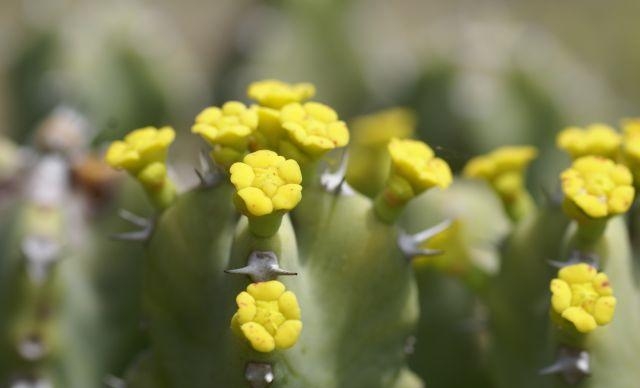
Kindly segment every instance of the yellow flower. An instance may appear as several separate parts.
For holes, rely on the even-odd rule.
[[[582,333],[588,333],[600,326],[608,324],[613,318],[616,304],[616,299],[606,274],[597,271],[593,266],[583,263],[566,266],[558,271],[558,277],[552,280],[550,286],[552,297],[551,301],[553,310],[563,318],[573,323],[576,329]]]
[[[590,218],[599,218],[623,213],[627,211],[631,205],[634,197],[635,191],[632,185],[632,177],[628,168],[603,157],[591,156],[585,156],[575,160],[570,168],[561,173],[562,188],[565,196],[565,208],[569,214],[579,220],[581,215],[573,210],[576,208]]]
[[[222,108],[214,107],[209,107],[203,110],[196,118],[195,123],[192,127],[192,132],[200,135],[212,145],[215,146],[231,147],[238,150],[246,148],[249,137],[256,128],[258,124],[258,113],[253,109],[248,108],[243,104],[236,101],[231,101],[224,104]]]
[[[353,143],[359,146],[383,147],[393,138],[407,138],[413,135],[416,125],[416,116],[413,111],[405,108],[396,107],[388,109],[372,114],[356,118],[350,125],[353,135]]]
[[[565,129],[559,133],[556,139],[557,146],[570,154],[573,159],[588,155],[595,155],[610,158],[615,158],[621,143],[621,137],[612,127],[602,124],[592,124],[583,129],[576,127],[570,127]]]
[[[391,176],[401,178],[408,183],[413,191],[413,195],[417,195],[426,190],[435,186],[442,188],[448,187],[452,181],[452,174],[448,165],[444,160],[435,157],[431,148],[423,142],[415,140],[401,140],[394,137],[388,145],[388,150],[391,157],[392,167],[392,171]]]
[[[327,106],[316,102],[308,102],[303,105],[296,103],[289,104],[282,108],[280,118],[283,127],[287,133],[292,143],[305,153],[314,158],[320,157],[326,152],[335,148],[345,146],[349,140],[349,133],[346,125],[343,121],[339,121],[336,112]]]
[[[640,119],[627,119],[622,122],[622,126],[624,134],[622,144],[622,153],[625,163],[633,172],[637,184],[640,179]]]
[[[231,175],[230,179],[236,188],[239,207],[239,211],[248,216],[263,216],[276,211],[287,211],[292,209],[301,201],[302,180],[301,173],[298,163],[294,160],[284,158],[269,150],[260,150],[245,156],[243,162],[234,163],[230,169]]]
[[[157,129],[154,127],[144,127],[133,131],[124,137],[124,141],[114,141],[108,149],[105,158],[108,164],[117,169],[124,169],[135,175],[148,166],[154,163],[165,163],[168,148],[175,138],[175,131],[170,127],[164,127]]]
[[[537,151],[535,147],[525,146],[506,146],[496,149],[488,154],[476,157],[470,160],[466,165],[464,169],[464,175],[469,177],[483,179],[489,182],[502,198],[509,199],[517,197],[524,189],[524,170],[537,155]]]
[[[285,287],[280,281],[269,281],[250,284],[245,291],[241,292],[236,298],[238,309],[231,320],[231,326],[234,331],[248,340],[251,345],[256,351],[265,353],[278,349],[286,349],[292,347],[298,341],[302,328],[300,309],[295,294],[290,291],[286,291]]]
[[[262,106],[277,109],[279,109],[290,103],[297,102],[302,102],[314,96],[315,94],[315,88],[313,84],[305,83],[290,84],[280,81],[272,79],[268,79],[250,84],[247,93],[250,98],[256,101]]]

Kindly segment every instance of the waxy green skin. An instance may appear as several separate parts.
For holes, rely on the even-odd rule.
[[[167,387],[247,386],[243,373],[247,362],[267,362],[273,365],[275,380],[272,387],[374,387],[417,388],[423,385],[405,366],[404,344],[417,319],[417,292],[411,268],[397,247],[395,227],[380,222],[373,213],[371,201],[359,195],[350,196],[336,195],[312,186],[304,189],[302,201],[290,216],[285,216],[277,234],[268,238],[255,237],[249,230],[246,216],[239,219],[232,206],[233,188],[226,182],[216,187],[196,189],[181,196],[160,218],[146,257],[144,280],[145,309],[148,315],[154,360],[145,363],[131,377],[130,386],[142,388],[151,368],[162,372],[155,378]],[[264,354],[254,351],[245,340],[236,336],[229,327],[231,317],[237,309],[235,298],[251,281],[244,276],[225,274],[222,270],[246,266],[248,255],[255,250],[276,252],[281,268],[296,272],[298,276],[283,276],[278,279],[297,295],[302,312],[303,329],[297,344],[290,349]]]
[[[613,288],[617,303],[613,321],[605,326],[599,327],[582,338],[582,348],[589,352],[591,361],[591,375],[576,385],[570,385],[560,378],[554,379],[554,387],[600,388],[598,387],[624,388],[637,386],[640,379],[640,371],[636,364],[640,357],[640,300],[637,287],[633,278],[633,258],[624,217],[617,216],[609,220],[604,234],[592,244],[593,252],[601,258],[602,268],[598,269],[606,273]],[[575,228],[568,230],[566,244],[571,243]],[[554,344],[559,345],[558,339],[562,338],[562,334],[555,332]],[[580,248],[573,246],[565,245],[565,249]]]
[[[61,242],[62,250],[60,259],[52,268],[41,285],[36,284],[26,272],[24,255],[21,250],[21,243],[30,233],[26,201],[17,203],[4,220],[0,257],[0,332],[6,333],[0,342],[0,386],[4,386],[8,380],[26,373],[35,375],[52,382],[55,387],[84,388],[102,388],[105,376],[122,374],[136,352],[141,348],[142,336],[139,329],[140,311],[138,298],[140,259],[143,250],[142,245],[112,241],[108,236],[114,229],[124,227],[115,210],[121,206],[137,210],[146,210],[141,193],[124,184],[118,197],[108,203],[105,208],[93,215],[88,224],[84,225],[82,238],[72,242],[68,231],[78,230],[77,222],[86,222],[85,218],[76,219],[62,208]],[[41,361],[29,362],[21,359],[15,350],[19,338],[28,331],[40,335],[48,353]]]
[[[537,388],[547,386],[552,378],[540,374],[539,370],[545,366],[553,350],[545,340],[548,336],[549,317],[547,313],[549,302],[549,283],[556,269],[551,266],[548,261],[559,256],[565,229],[569,221],[557,206],[549,204],[540,208],[518,223],[504,245],[500,273],[491,281],[487,291],[487,301],[491,314],[491,327],[490,358],[496,386],[505,388],[518,387],[526,387]]]
[[[416,334],[415,352],[410,358],[410,364],[432,388],[471,387],[491,387],[490,374],[486,366],[486,309],[476,293],[478,284],[469,284],[462,278],[452,276],[428,265],[416,263],[414,267],[418,283],[421,313]],[[416,198],[408,204],[399,222],[410,234],[431,227],[448,218],[460,223],[465,247],[453,247],[460,262],[473,263],[472,251],[482,252],[482,256],[498,260],[498,245],[508,230],[509,224],[503,213],[502,206],[487,186],[481,182],[457,180],[446,190],[432,190]],[[456,368],[449,367],[456,364]]]

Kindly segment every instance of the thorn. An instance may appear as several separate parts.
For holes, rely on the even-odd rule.
[[[107,375],[103,380],[104,385],[108,388],[126,388],[127,386],[126,382],[124,380],[112,375]]]
[[[213,187],[217,185],[221,182],[224,175],[222,170],[211,158],[206,150],[202,150],[199,154],[199,161],[200,167],[194,169],[196,174],[200,181],[200,186],[208,188]]]
[[[128,232],[118,233],[110,235],[111,239],[122,241],[140,242],[144,242],[148,241],[153,233],[155,226],[155,219],[142,217],[124,209],[120,209],[118,213],[120,217],[134,226],[138,227],[138,229]]]
[[[274,375],[273,370],[271,365],[267,363],[250,362],[246,364],[245,373],[245,377],[248,382],[252,388],[265,388],[269,386],[274,380]]]
[[[342,194],[343,195],[353,195],[354,191],[346,182],[346,174],[348,163],[348,150],[344,149],[342,153],[338,167],[336,171],[330,172],[328,167],[323,171],[320,177],[321,184],[324,189],[336,195]]]
[[[417,341],[417,337],[413,335],[411,335],[405,339],[404,345],[403,347],[403,351],[405,355],[410,355],[414,354]]]
[[[53,388],[52,383],[48,380],[41,379],[30,377],[32,378],[23,378],[12,381],[9,387],[12,388]]]
[[[556,268],[560,269],[567,266],[581,263],[585,263],[599,269],[599,258],[596,254],[592,253],[587,253],[575,250],[570,254],[568,261],[547,260],[548,264]]]
[[[27,262],[27,269],[31,278],[38,283],[44,280],[52,267],[58,260],[60,255],[61,249],[59,242],[48,236],[36,235],[27,235],[22,241],[21,250]]]
[[[145,229],[141,230],[135,231],[113,234],[109,237],[114,240],[134,242],[144,242],[148,241],[152,233],[150,229]]]
[[[546,185],[541,185],[540,190],[546,202],[552,206],[559,208],[562,204],[564,197],[562,191],[558,190],[553,190],[549,189]]]
[[[148,227],[152,222],[150,219],[137,215],[125,209],[120,209],[117,214],[123,219],[136,226],[143,227]]]
[[[555,362],[552,364],[540,370],[540,375],[558,374],[570,385],[575,385],[591,374],[590,365],[590,357],[588,351],[563,346],[558,349]]]
[[[17,347],[18,353],[25,360],[33,362],[42,359],[46,354],[46,349],[39,335],[34,333],[32,333],[21,340]]]
[[[268,251],[253,251],[249,256],[247,266],[241,268],[224,270],[224,272],[230,274],[240,274],[249,276],[253,282],[260,282],[274,280],[283,275],[288,276],[297,275],[297,273],[286,270],[279,267],[277,256],[274,252]]]
[[[449,228],[454,220],[448,219],[430,228],[424,230],[415,234],[409,234],[402,230],[400,230],[397,240],[397,243],[400,249],[406,258],[410,260],[417,256],[432,256],[441,254],[445,251],[435,249],[421,248],[422,245],[431,238]]]

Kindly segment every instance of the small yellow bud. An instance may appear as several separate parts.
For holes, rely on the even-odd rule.
[[[464,169],[464,175],[469,177],[483,179],[489,182],[496,192],[504,199],[510,200],[516,197],[524,191],[524,172],[526,168],[537,155],[537,151],[534,147],[524,146],[506,146],[497,149],[486,155],[479,156],[472,159],[468,162]]]
[[[260,150],[245,156],[244,161],[235,163],[230,168],[230,181],[236,187],[239,206],[239,211],[248,216],[263,216],[276,211],[287,211],[292,209],[300,202],[302,186],[300,185],[302,178],[299,166],[295,160],[288,160],[272,151],[266,150]]]
[[[279,109],[290,103],[301,102],[313,97],[315,94],[315,88],[313,84],[305,83],[290,84],[280,81],[272,79],[268,79],[250,84],[247,91],[249,97],[265,107]]]
[[[170,127],[164,127],[157,129],[154,127],[145,127],[133,131],[124,137],[124,141],[114,141],[109,147],[105,156],[106,162],[113,167],[119,169],[124,169],[134,175],[136,175],[146,167],[154,163],[165,163],[168,148],[175,138],[175,131]]]
[[[265,282],[253,283],[248,286],[246,292],[241,292],[236,299],[238,309],[231,321],[232,328],[236,333],[245,337],[256,351],[263,352],[270,352],[276,349],[284,349],[292,347],[297,342],[303,326],[300,320],[300,309],[294,293],[286,290],[282,283],[274,280]]]
[[[347,145],[349,138],[349,133],[346,124],[338,119],[336,112],[328,106],[315,102],[308,102],[303,105],[298,103],[292,103],[285,106],[281,109],[280,119],[282,126],[288,135],[290,141],[301,150],[312,158],[318,158],[330,150]]]
[[[550,288],[552,295],[551,301],[553,310],[565,319],[573,323],[577,330],[583,333],[587,333],[602,325],[609,323],[613,318],[616,302],[616,298],[612,296],[613,292],[606,274],[597,272],[596,268],[584,263],[566,266],[559,270],[558,277],[551,281]]]
[[[249,138],[258,125],[258,113],[253,109],[248,108],[243,104],[236,101],[231,101],[224,104],[221,108],[215,107],[209,107],[205,109],[196,117],[195,122],[191,129],[192,133],[199,134],[208,142],[213,146],[226,147],[244,151],[247,146]]]
[[[559,148],[567,152],[574,159],[584,156],[591,155],[615,159],[621,142],[621,136],[614,129],[607,125],[601,124],[592,124],[583,129],[578,127],[570,127],[565,129],[559,133],[556,139],[556,143]]]
[[[586,216],[590,218],[602,218],[626,212],[632,204],[635,193],[632,183],[632,177],[630,171],[624,165],[616,164],[609,159],[593,156],[587,156],[576,159],[570,168],[561,173],[562,188],[565,196],[565,209],[569,215],[579,220]]]
[[[435,157],[431,148],[423,142],[409,139],[403,140],[393,138],[388,145],[388,150],[390,154],[392,163],[392,170],[391,175],[399,177],[408,182],[416,195],[426,190],[435,186],[442,188],[448,187],[452,181],[452,174],[448,165],[444,160]]]

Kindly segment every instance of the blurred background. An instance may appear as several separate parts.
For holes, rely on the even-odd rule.
[[[502,145],[532,144],[540,147],[540,155],[528,177],[534,196],[556,188],[558,173],[570,160],[554,148],[555,134],[565,126],[601,122],[616,126],[621,118],[640,115],[640,50],[636,49],[640,32],[640,2],[635,0],[503,0],[288,0],[272,1],[226,0],[204,1],[4,0],[0,2],[0,133],[21,144],[38,142],[39,127],[54,128],[47,133],[65,143],[89,142],[98,148],[134,129],[149,125],[172,125],[179,135],[171,156],[174,162],[186,161],[184,170],[174,163],[183,184],[197,179],[193,171],[199,140],[189,132],[195,116],[205,107],[233,99],[244,100],[248,83],[268,77],[291,82],[312,81],[318,88],[317,100],[332,106],[345,121],[389,107],[404,106],[416,112],[419,137],[428,142],[457,172],[469,158]],[[145,343],[135,328],[139,320],[135,295],[139,292],[139,268],[133,258],[141,256],[141,247],[116,252],[106,236],[123,227],[112,220],[116,212],[112,208],[101,224],[92,220],[95,239],[84,243],[89,253],[91,278],[87,284],[98,284],[98,299],[121,301],[92,313],[98,302],[70,300],[69,305],[81,305],[69,319],[69,336],[82,348],[75,359],[84,360],[99,345],[110,355],[125,354],[104,368],[121,374],[134,351]],[[95,327],[112,324],[99,317],[131,323],[126,334],[115,331],[94,344],[96,329],[80,331],[74,324],[95,315]],[[144,199],[125,190],[116,206],[140,210]],[[451,347],[450,337],[440,335],[443,329],[438,327],[435,336],[443,337],[442,348]],[[0,146],[0,166],[11,157]],[[114,280],[120,287],[118,298],[112,297]],[[96,183],[111,179],[104,171]],[[0,368],[5,365],[0,342]],[[433,354],[446,366],[449,359]],[[459,369],[449,368],[455,381]],[[77,271],[69,262],[65,271]],[[77,341],[79,332],[87,338]],[[446,290],[449,298],[456,289]]]
[[[233,98],[242,100],[248,82],[267,77],[316,83],[319,100],[334,107],[345,120],[389,106],[405,105],[417,111],[420,135],[457,169],[472,155],[506,144],[534,144],[540,146],[546,163],[553,166],[561,156],[551,150],[556,132],[567,124],[583,125],[595,121],[616,124],[620,118],[635,115],[640,96],[640,50],[634,50],[640,31],[640,2],[626,0],[505,1],[331,0],[292,0],[270,1],[231,0],[201,1],[136,1],[6,0],[0,3],[0,131],[23,143],[54,108],[69,107],[86,118],[96,145],[143,125],[171,124],[185,137],[196,113],[206,106]],[[556,172],[537,164],[532,179],[543,184],[554,179]]]

